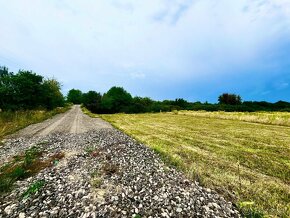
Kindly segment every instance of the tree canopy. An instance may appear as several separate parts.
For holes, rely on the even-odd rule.
[[[240,96],[235,94],[224,93],[218,97],[218,100],[220,104],[238,105],[240,105],[242,102],[242,100]]]
[[[82,98],[83,94],[80,90],[76,89],[71,89],[68,93],[67,97],[67,101],[74,104],[81,104],[82,102]]]
[[[90,110],[90,111],[95,113],[99,112],[101,106],[101,102],[102,98],[101,94],[95,91],[90,91],[88,92],[83,94],[82,98],[82,102],[86,108]]]
[[[102,99],[102,102],[101,107],[104,112],[114,113],[121,112],[129,112],[129,108],[131,103],[132,103],[132,98],[131,94],[124,90],[125,89],[121,87],[117,87],[113,86],[107,93],[105,93]]]
[[[8,68],[4,67],[0,67],[0,108],[3,110],[33,109],[43,107],[48,109],[52,109],[56,107],[64,105],[64,98],[60,90],[61,87],[59,82],[54,79],[48,79],[44,80],[42,76],[30,71],[19,70],[17,74],[8,71]]]

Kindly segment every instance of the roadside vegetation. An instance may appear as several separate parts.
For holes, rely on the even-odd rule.
[[[70,109],[70,105],[66,105],[68,106],[56,108],[52,110],[36,110],[14,111],[8,111],[0,112],[0,140],[5,136],[13,133],[31,124],[41,122],[59,113],[63,113]]]
[[[8,68],[4,67],[0,67],[0,140],[6,135],[14,132],[31,124],[40,122],[55,115],[55,114],[64,112],[69,109],[69,105],[65,103],[65,99],[61,92],[61,85],[56,79],[44,79],[42,76],[30,71],[21,70],[17,73],[9,72]]]
[[[198,102],[189,102],[181,98],[173,100],[155,101],[148,97],[140,97],[136,96],[134,97],[122,87],[112,87],[104,94],[94,91],[90,91],[86,93],[82,93],[80,90],[72,89],[68,92],[67,101],[76,104],[82,104],[93,113],[109,114],[118,113],[136,113],[159,112],[168,112],[176,110],[186,110],[199,111],[199,110],[210,111],[245,112],[254,112],[265,111],[269,112],[271,111],[290,112],[290,102],[280,101],[275,103],[271,103],[263,101],[259,102],[255,101],[242,101],[242,99],[239,95],[226,93],[221,94],[218,98],[218,103]]]
[[[64,157],[64,153],[57,153],[45,158],[44,157],[44,153],[42,149],[33,145],[32,147],[28,149],[20,155],[15,156],[10,160],[6,163],[0,167],[0,194],[3,194],[12,190],[14,184],[17,180],[21,180],[29,177],[36,174],[41,170],[47,167],[51,166],[57,161],[58,161]],[[29,197],[29,195],[35,192],[40,188],[39,184],[29,188],[23,195],[23,197]]]
[[[4,67],[0,67],[0,109],[3,111],[33,110],[34,109],[44,108],[48,110],[53,109],[57,107],[63,107],[65,103],[65,99],[61,92],[61,85],[57,80],[53,79],[44,79],[43,76],[37,74],[31,71],[19,70],[18,73],[9,72],[8,68]]]
[[[290,217],[290,140],[289,113],[258,113],[250,114],[244,113],[204,112],[180,111],[182,112],[135,114],[123,114],[99,115],[104,119],[108,121],[116,127],[152,148],[168,163],[183,171],[188,177],[198,181],[205,186],[214,189],[228,199],[234,201],[248,217],[259,217],[263,215],[277,217]],[[268,123],[273,125],[261,124]]]

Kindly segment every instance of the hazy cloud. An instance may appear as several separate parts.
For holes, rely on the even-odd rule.
[[[273,101],[283,98],[290,100],[290,89],[288,85],[282,90],[287,94],[279,92],[273,84],[281,82],[290,83],[290,14],[290,2],[286,0],[180,0],[150,0],[146,1],[120,0],[99,1],[63,0],[40,1],[28,0],[0,1],[1,12],[0,17],[0,65],[6,65],[15,71],[19,69],[30,69],[49,77],[54,76],[63,82],[65,91],[73,87],[85,90],[93,89],[103,92],[107,90],[113,85],[123,86],[135,95],[148,95],[154,98],[168,98],[183,97],[192,100],[203,100],[215,101],[217,95],[224,90],[237,92],[247,99],[265,98],[261,93],[269,86],[273,89],[266,97]]]

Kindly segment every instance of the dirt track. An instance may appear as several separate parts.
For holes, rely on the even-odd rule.
[[[45,121],[41,123],[31,125],[15,134],[11,135],[13,137],[37,136],[45,136],[49,134],[58,132],[65,133],[75,133],[73,134],[83,133],[88,131],[101,129],[108,128],[112,128],[112,126],[108,123],[99,118],[92,118],[84,114],[81,110],[80,105],[74,105],[72,109],[63,114],[59,114],[52,118]]]
[[[152,150],[121,132],[115,129],[108,123],[98,118],[91,118],[83,114],[79,106],[74,106],[70,111],[38,124],[32,125],[9,137],[0,149],[0,166],[13,162],[15,155],[24,154],[30,147],[36,147],[42,151],[42,160],[47,160],[58,154],[62,154],[63,158],[52,161],[50,166],[43,169],[32,176],[16,182],[12,191],[0,195],[0,217],[86,217],[140,217],[144,218],[167,217],[240,217],[239,213],[234,206],[212,190],[201,187],[198,183],[187,180],[185,176],[173,168],[166,166]],[[27,198],[23,198],[23,194],[34,184],[40,181],[44,183],[43,187]]]

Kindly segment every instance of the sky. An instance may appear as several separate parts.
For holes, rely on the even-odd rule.
[[[134,96],[150,97],[156,100],[183,98],[190,101],[216,102],[219,95],[225,92],[239,94],[245,102],[254,100],[275,102],[279,100],[290,101],[290,0],[138,0],[8,0],[0,0],[0,66],[5,66],[15,73],[20,69],[31,70],[48,78],[55,78],[61,82],[63,94],[74,88],[84,91],[94,90],[103,93],[113,86],[122,86]]]

